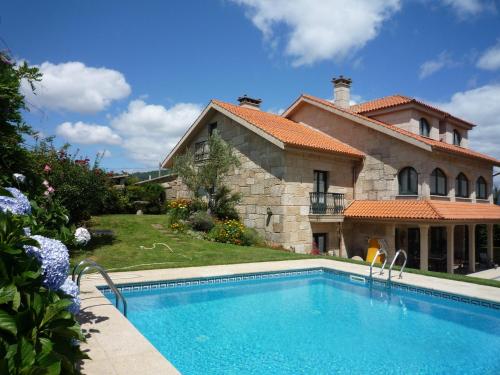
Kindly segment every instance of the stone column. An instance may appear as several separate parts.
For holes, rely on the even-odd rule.
[[[395,232],[396,227],[395,224],[391,223],[392,224],[387,224],[385,228],[385,236],[388,246],[387,253],[388,251],[388,262],[391,262],[394,256],[396,251]]]
[[[475,253],[476,255],[475,236],[475,230],[476,224],[469,224],[468,227],[469,238],[468,241],[469,249],[468,247],[469,268],[469,272],[473,273],[474,271],[475,273],[475,264],[476,260]]]
[[[488,259],[493,262],[494,260],[493,238],[494,236],[494,225],[492,224],[487,224],[487,251]]]
[[[455,225],[451,224],[447,226],[447,272],[450,273],[454,273],[453,267],[454,263],[454,229]]]
[[[428,270],[429,242],[429,227],[431,227],[427,224],[421,224],[419,225],[420,231],[420,269],[426,271]]]

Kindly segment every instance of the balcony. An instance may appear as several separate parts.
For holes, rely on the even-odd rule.
[[[309,216],[311,220],[321,222],[334,222],[343,221],[343,214],[345,206],[345,201],[344,194],[340,193],[330,193],[310,192],[310,209]]]

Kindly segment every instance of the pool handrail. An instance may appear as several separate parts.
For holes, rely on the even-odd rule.
[[[127,314],[127,302],[106,271],[102,266],[91,260],[83,260],[74,268],[73,273],[75,273],[76,269],[83,264],[89,264],[79,271],[76,283],[79,288],[81,279],[84,274],[89,270],[97,270],[105,280],[108,286],[112,291],[115,295],[115,306],[119,311],[119,301],[121,300],[123,308],[123,314],[126,318]]]
[[[391,273],[396,261],[400,254],[403,254],[404,256],[404,262],[400,270],[400,272],[398,278],[400,279],[402,278],[402,274],[406,265],[407,261],[407,254],[405,250],[401,249],[399,249],[396,253],[393,259],[389,268],[388,278],[388,282],[392,281],[391,280]]]
[[[370,279],[372,279],[372,270],[374,265],[376,261],[380,255],[384,254],[384,261],[381,268],[380,275],[384,274],[383,273],[384,268],[387,262],[388,257],[388,253],[387,252],[384,248],[379,248],[381,249],[378,249],[370,265]]]

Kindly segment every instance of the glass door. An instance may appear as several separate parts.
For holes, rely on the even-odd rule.
[[[313,194],[314,197],[313,202],[313,211],[317,213],[326,213],[326,203],[327,181],[327,171],[322,171],[314,170]]]

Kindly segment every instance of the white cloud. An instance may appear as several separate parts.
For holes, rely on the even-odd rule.
[[[143,100],[133,100],[129,105],[126,111],[111,120],[111,127],[124,138],[123,146],[129,153],[129,157],[142,163],[149,166],[156,166],[167,154],[174,146],[190,125],[195,121],[202,109],[200,105],[189,103],[179,103],[169,108],[159,105],[146,104]]]
[[[103,158],[108,158],[112,156],[112,155],[111,151],[105,149],[103,150],[98,151],[98,154]]]
[[[494,9],[494,5],[492,2],[485,0],[441,0],[443,4],[449,6],[461,17],[476,15],[485,11],[489,9]]]
[[[496,45],[490,48],[483,53],[480,57],[477,63],[477,67],[487,70],[495,70],[500,69],[500,39]]]
[[[231,0],[236,3],[246,7],[248,16],[256,27],[262,32],[266,40],[273,46],[279,42],[275,36],[276,28],[286,24],[288,31],[285,53],[292,57],[294,66],[307,65],[320,61],[332,59],[336,60],[347,57],[378,35],[383,23],[391,17],[400,7],[400,0],[275,0],[271,1],[261,0]]]
[[[53,110],[69,111],[83,113],[95,113],[103,110],[109,106],[112,101],[127,97],[131,91],[130,87],[122,73],[111,69],[89,67],[80,62],[69,62],[58,64],[45,62],[38,66],[43,76],[41,82],[35,84],[36,88],[36,94],[32,93],[27,82],[23,82],[22,90],[29,102],[36,106]]]
[[[451,57],[451,55],[447,51],[443,51],[434,59],[426,61],[427,62],[422,63],[420,67],[419,78],[422,79],[426,78],[446,67],[452,67],[458,65]]]
[[[500,149],[498,141],[500,138],[500,105],[500,84],[492,84],[465,91],[455,93],[448,102],[435,104],[440,108],[451,113],[456,116],[472,122],[478,125],[469,134],[471,148],[488,154],[500,159]]]
[[[111,127],[93,124],[87,124],[79,121],[75,123],[65,122],[59,125],[56,130],[56,134],[71,142],[82,144],[120,144],[122,141],[121,137],[112,131]]]

